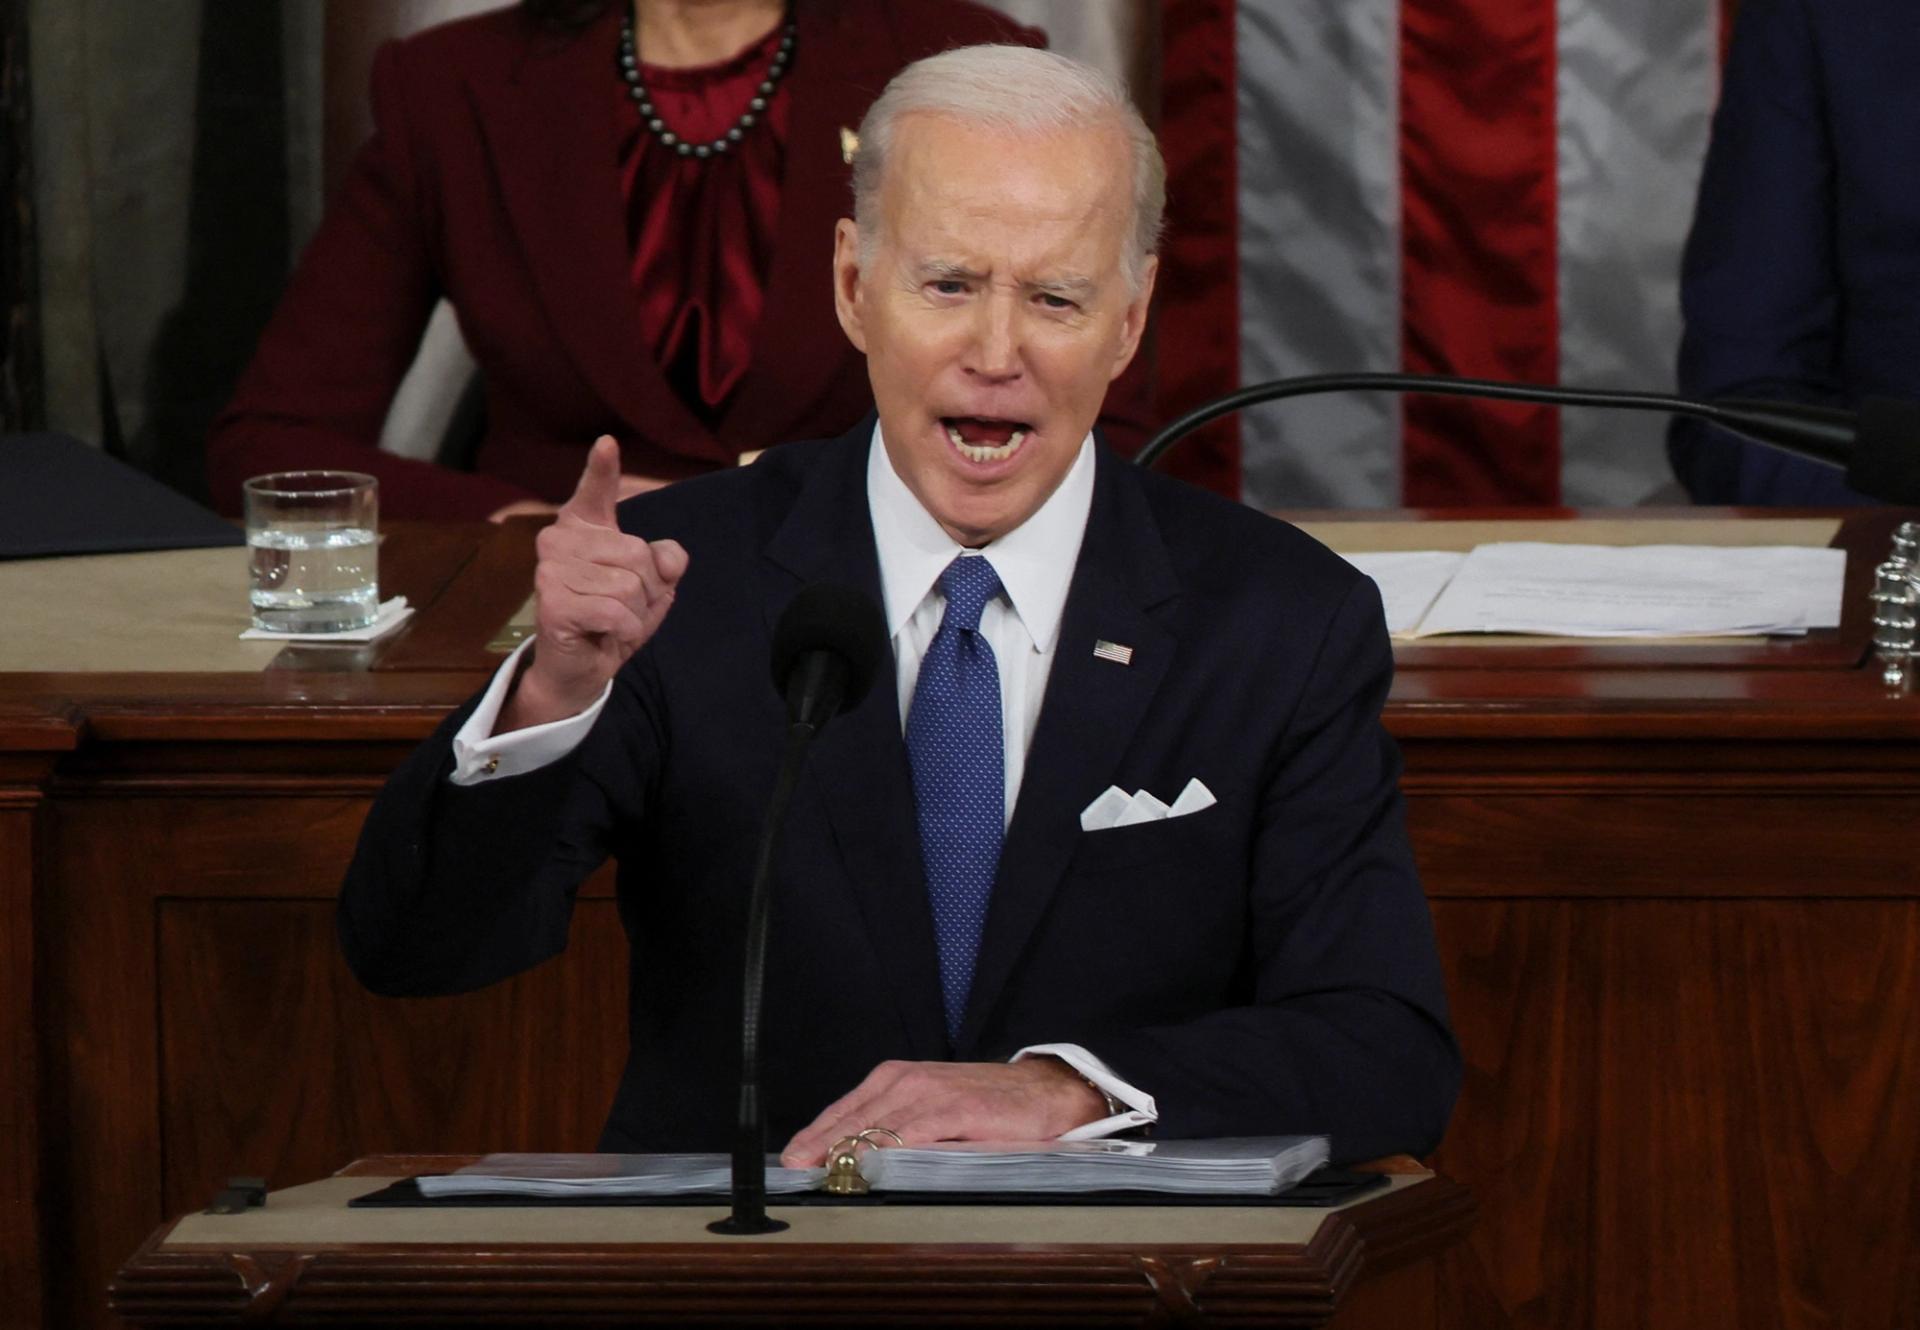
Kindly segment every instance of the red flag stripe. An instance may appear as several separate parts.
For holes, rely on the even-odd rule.
[[[1408,371],[1552,382],[1558,378],[1556,71],[1557,30],[1555,0],[1403,0],[1401,7],[1401,97],[1403,361]],[[1410,506],[1558,503],[1560,492],[1559,421],[1551,409],[1426,398],[1405,405],[1403,502]]]
[[[1155,339],[1158,414],[1164,421],[1239,386],[1239,233],[1237,212],[1235,20],[1233,0],[1164,0],[1162,109],[1159,136],[1169,173],[1168,231],[1156,294]],[[1161,469],[1234,498],[1241,492],[1238,418],[1228,417],[1180,444]]]

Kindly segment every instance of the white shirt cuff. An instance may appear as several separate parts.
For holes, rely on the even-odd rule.
[[[1016,1062],[1030,1056],[1052,1056],[1065,1062],[1097,1088],[1125,1106],[1125,1111],[1083,1125],[1062,1134],[1058,1139],[1067,1141],[1099,1139],[1123,1131],[1148,1125],[1157,1121],[1157,1108],[1153,1097],[1117,1076],[1105,1063],[1078,1044],[1060,1043],[1029,1046],[1016,1053],[1010,1061]]]
[[[521,656],[532,646],[535,639],[529,636],[500,666],[475,711],[457,732],[452,743],[456,763],[449,779],[456,785],[469,786],[534,771],[563,758],[583,741],[611,696],[611,680],[593,704],[575,716],[494,736],[493,730],[517,672]]]

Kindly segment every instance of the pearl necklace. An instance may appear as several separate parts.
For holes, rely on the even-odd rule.
[[[680,156],[705,160],[716,154],[723,154],[740,141],[767,108],[770,99],[790,60],[795,38],[795,24],[790,20],[786,23],[780,44],[766,75],[738,121],[722,135],[706,143],[689,143],[669,129],[655,107],[640,76],[631,9],[622,21],[619,62],[622,75],[644,125],[663,145],[672,149]]]

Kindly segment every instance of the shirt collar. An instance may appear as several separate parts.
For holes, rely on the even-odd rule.
[[[1038,650],[1048,652],[1057,633],[1091,506],[1096,471],[1093,440],[1089,433],[1064,479],[1036,512],[1021,525],[981,550],[990,558],[1009,601]],[[892,467],[877,423],[870,447],[867,480],[870,516],[875,535],[889,638],[895,637],[927,596],[943,570],[963,549],[922,505]]]

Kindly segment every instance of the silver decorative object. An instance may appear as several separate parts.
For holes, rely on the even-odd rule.
[[[1894,555],[1876,568],[1874,585],[1870,597],[1872,603],[1873,647],[1883,669],[1883,682],[1890,687],[1905,688],[1909,682],[1909,663],[1915,653],[1917,629],[1920,625],[1920,585],[1915,578],[1916,568],[1911,559],[1901,557],[1900,536],[1896,534]],[[1915,547],[1909,538],[1908,553]]]

